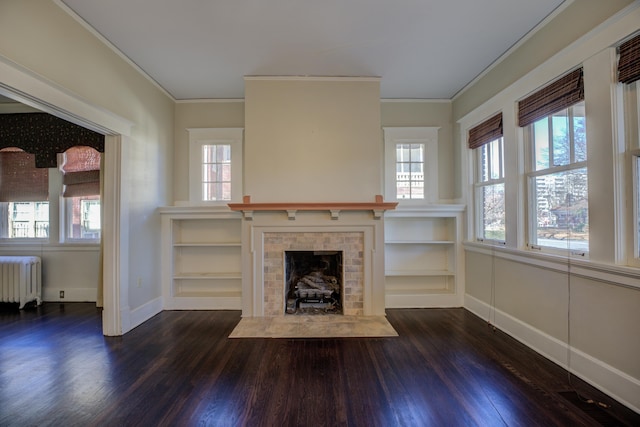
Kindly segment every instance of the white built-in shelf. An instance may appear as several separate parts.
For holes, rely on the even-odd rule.
[[[419,307],[461,306],[463,294],[461,289],[458,285],[460,277],[460,266],[463,205],[427,205],[420,207],[398,208],[385,214],[385,280],[386,308]]]
[[[229,273],[177,273],[173,276],[175,280],[176,279],[181,279],[204,280],[222,280],[235,279],[240,280],[242,277],[240,273],[234,272]]]
[[[227,207],[189,207],[182,206],[161,208],[163,248],[163,298],[166,309],[241,309],[242,280],[241,255],[241,229],[242,215],[232,211]]]
[[[386,270],[385,275],[390,277],[397,276],[413,277],[434,276],[434,277],[441,276],[455,276],[455,271],[430,269],[431,270]]]
[[[180,243],[178,242],[173,244],[174,247],[241,247],[241,242],[221,242],[213,243],[215,242],[203,243]]]
[[[452,245],[456,243],[455,241],[451,240],[424,240],[420,241],[414,240],[386,240],[385,243],[387,245]]]

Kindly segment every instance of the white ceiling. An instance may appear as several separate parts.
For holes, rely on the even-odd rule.
[[[176,99],[244,98],[244,76],[381,76],[381,98],[450,99],[562,4],[564,0],[179,0],[61,0],[64,4],[110,42]]]

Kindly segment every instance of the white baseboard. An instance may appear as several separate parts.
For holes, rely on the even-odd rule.
[[[640,413],[640,380],[633,377],[575,348],[568,348],[567,344],[533,327],[506,313],[491,307],[490,305],[468,294],[465,296],[464,307],[484,320],[491,320],[496,327],[567,370],[567,359],[570,354],[570,367],[571,373],[597,388],[633,410]],[[490,314],[493,319],[489,319]]]
[[[42,292],[42,300],[46,302],[96,302],[97,298],[97,288],[59,288],[43,287]],[[64,298],[59,297],[62,290],[64,293]]]
[[[162,311],[163,311],[163,297],[158,297],[134,309],[129,312],[128,331],[138,326],[151,318]]]

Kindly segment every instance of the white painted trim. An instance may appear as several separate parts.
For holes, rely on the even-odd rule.
[[[70,16],[84,28],[100,41],[125,62],[151,83],[166,96],[172,100],[176,101],[171,94],[165,90],[165,89],[134,62],[87,22],[70,8],[61,0],[53,0],[53,3],[60,7],[62,10]]]
[[[453,103],[451,99],[443,99],[439,98],[435,99],[410,98],[403,99],[401,98],[383,98],[379,101],[382,103],[430,103],[428,104],[435,103],[445,103],[449,104]]]
[[[492,313],[496,327],[550,360],[567,369],[568,356],[570,355],[570,372],[577,376],[640,414],[640,380],[633,377],[575,348],[569,346],[565,343],[474,297],[466,293],[463,307],[484,320],[489,320],[488,313]]]
[[[113,113],[92,104],[66,89],[5,57],[0,54],[0,94],[78,125],[103,134],[117,134],[130,135],[133,123]]]
[[[98,244],[65,244],[51,243],[15,242],[15,243],[4,240],[0,245],[0,253],[5,251],[22,252],[24,251],[29,252],[77,252],[98,252],[100,248]]]
[[[437,202],[439,197],[438,188],[438,136],[440,127],[383,127],[384,147],[384,178],[385,200],[399,202],[399,206],[421,206]],[[425,157],[423,165],[424,199],[396,199],[396,144],[409,143],[424,144],[425,150]]]
[[[105,236],[103,251],[103,291],[104,299],[103,322],[103,334],[109,336],[116,336],[121,335],[125,332],[122,321],[122,314],[123,306],[128,313],[128,307],[126,299],[128,296],[123,287],[122,275],[123,273],[121,263],[122,255],[121,250],[122,246],[121,237],[121,203],[122,197],[121,190],[122,186],[121,163],[122,137],[107,137],[105,144],[104,163],[105,167],[103,175],[104,185],[103,203],[104,207],[104,223],[103,236]]]
[[[159,313],[163,310],[163,297],[158,297],[130,311],[130,321],[129,319],[130,328],[132,329],[138,326],[151,318]]]
[[[243,172],[244,128],[238,127],[230,127],[228,128],[186,128],[189,138],[189,202],[191,205],[218,206],[226,206],[230,202],[241,202],[243,194]],[[229,145],[231,150],[231,200],[211,201],[202,200],[202,184],[204,179],[202,166],[203,162],[202,147],[211,144],[222,144]]]
[[[245,102],[244,98],[200,98],[198,99],[191,99],[175,100],[176,104],[188,104],[209,103],[243,103]]]
[[[635,289],[640,289],[640,268],[603,264],[588,260],[567,259],[566,257],[499,246],[472,242],[464,242],[465,251],[479,253],[536,267],[563,273],[569,273],[574,276],[604,282],[616,286],[620,286]]]

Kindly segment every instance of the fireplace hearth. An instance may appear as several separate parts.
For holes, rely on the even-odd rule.
[[[343,274],[342,251],[324,251],[285,251],[285,299],[286,305],[285,314],[342,314]]]

